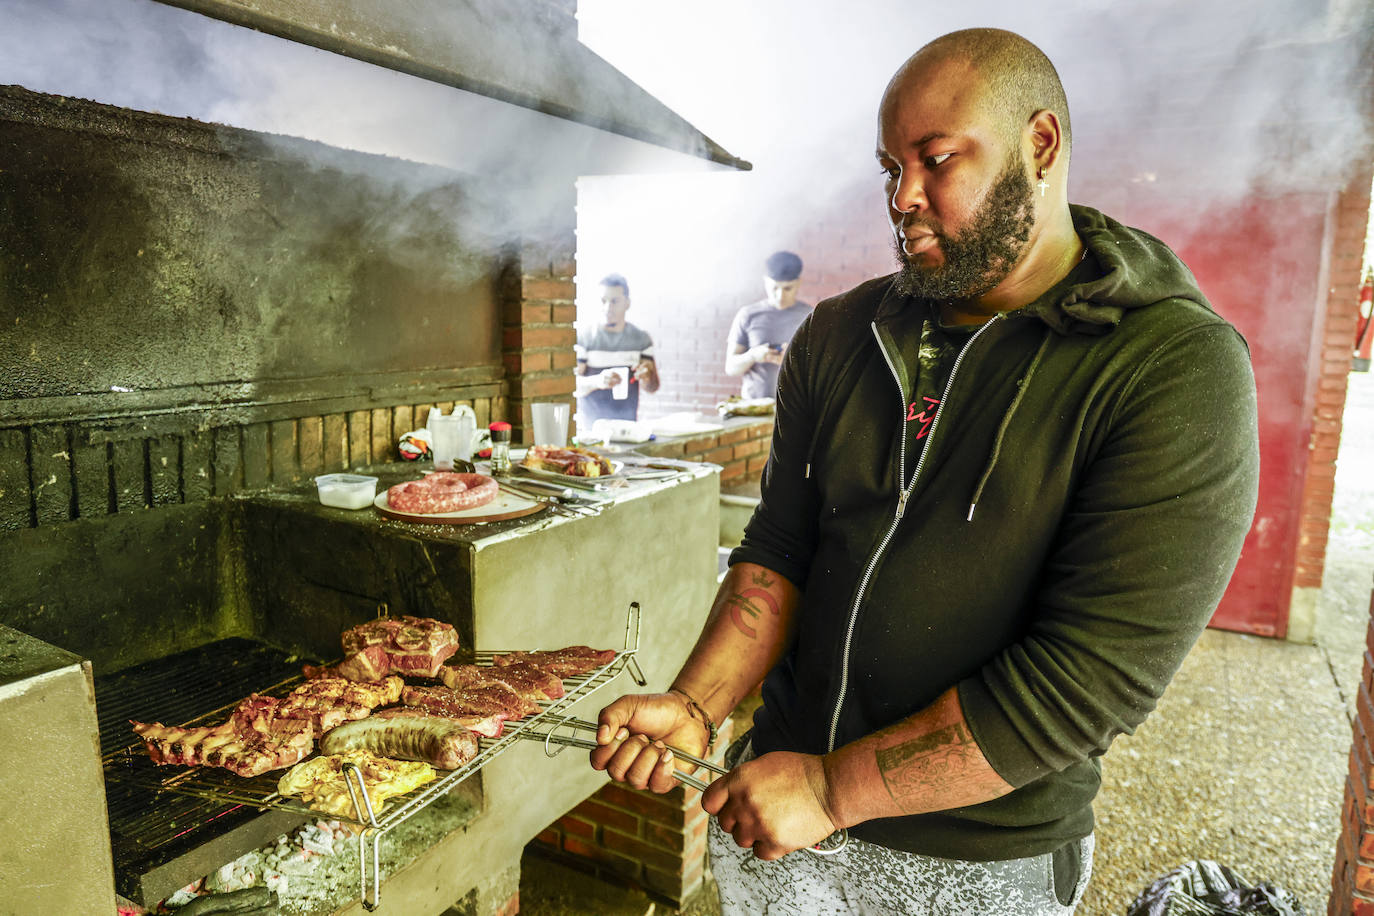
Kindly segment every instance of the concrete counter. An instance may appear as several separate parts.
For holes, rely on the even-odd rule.
[[[626,613],[631,601],[642,606],[638,659],[652,691],[667,688],[704,623],[715,587],[719,489],[716,468],[702,466],[665,480],[643,481],[607,495],[599,516],[571,518],[542,513],[523,519],[479,525],[414,524],[386,519],[372,509],[353,511],[322,507],[309,490],[257,496],[244,501],[245,576],[266,616],[261,629],[274,640],[326,658],[337,653],[341,629],[371,617],[384,600],[390,613],[434,616],[456,625],[462,645],[483,650],[548,649],[577,644],[620,649],[625,645]],[[381,913],[432,914],[515,865],[529,840],[608,781],[587,765],[585,752],[571,751],[550,760],[535,741],[508,750],[481,770],[483,811],[460,831],[445,837],[383,882]],[[589,719],[619,693],[641,690],[626,676],[578,704],[573,713]],[[419,467],[377,468],[382,485],[418,475]],[[358,904],[342,912],[363,912]]]

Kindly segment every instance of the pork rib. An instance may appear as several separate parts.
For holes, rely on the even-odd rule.
[[[315,724],[312,718],[287,718],[279,715],[280,699],[254,694],[239,703],[228,721],[218,726],[185,728],[154,723],[132,722],[134,731],[142,738],[151,759],[158,765],[174,764],[217,766],[246,777],[256,776],[274,769],[292,766],[310,754],[314,746]]]

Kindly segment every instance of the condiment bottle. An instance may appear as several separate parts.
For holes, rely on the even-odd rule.
[[[510,453],[509,455],[512,424],[502,421],[490,423],[491,449],[490,468],[493,475],[508,475],[511,471]]]

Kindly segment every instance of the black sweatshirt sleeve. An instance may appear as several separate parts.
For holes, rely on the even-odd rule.
[[[959,683],[959,696],[971,730],[993,768],[1014,787],[1104,752],[1117,734],[1132,732],[1150,712],[1213,613],[1234,570],[1255,509],[1258,483],[1257,409],[1253,375],[1244,342],[1231,327],[1219,323],[1191,329],[1160,346],[1139,368],[1123,395],[1101,447],[1085,470],[1078,490],[1059,527],[1037,595],[1037,613],[1025,636],[999,653],[981,671]]]
[[[760,502],[745,530],[741,545],[732,552],[729,563],[752,562],[775,571],[803,590],[817,541],[818,494],[807,468],[816,421],[812,394],[807,384],[812,362],[813,313],[801,325],[789,345],[781,367],[775,403],[775,420],[768,461],[762,473]]]

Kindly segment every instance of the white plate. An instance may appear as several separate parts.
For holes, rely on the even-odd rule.
[[[518,464],[522,471],[538,477],[560,482],[575,484],[584,484],[621,476],[624,466],[623,462],[608,459],[612,468],[611,473],[592,477],[573,475],[567,475],[525,465],[513,457],[513,463]]]

